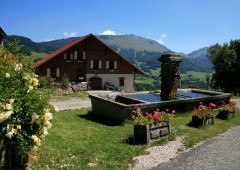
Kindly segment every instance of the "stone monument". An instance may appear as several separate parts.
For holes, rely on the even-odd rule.
[[[161,63],[161,75],[160,73],[161,81],[161,91],[160,95],[162,100],[168,100],[172,98],[176,97],[177,94],[178,82],[180,78],[179,63],[183,61],[183,59],[179,56],[181,55],[173,54],[163,54],[159,59],[159,60]]]

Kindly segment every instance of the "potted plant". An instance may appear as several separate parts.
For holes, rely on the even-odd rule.
[[[164,136],[169,135],[171,132],[171,125],[169,121],[174,115],[175,117],[175,110],[172,110],[172,113],[168,113],[169,111],[170,110],[162,111],[160,113],[159,109],[156,109],[153,113],[149,113],[143,114],[141,108],[136,108],[138,109],[134,110],[132,116],[134,124],[134,138],[136,143],[141,144],[146,144],[150,142],[155,141],[159,139]]]
[[[198,107],[195,107],[193,111],[192,120],[192,125],[196,127],[202,126],[209,125],[214,123],[212,112],[212,108],[214,108],[217,106],[213,103],[211,103],[207,106],[202,104],[202,102],[200,102]]]
[[[233,117],[235,116],[235,112],[237,108],[236,107],[236,102],[230,101],[228,103],[224,103],[226,102],[222,100],[222,104],[220,110],[219,108],[219,113],[217,117],[221,119],[228,119],[229,117]]]

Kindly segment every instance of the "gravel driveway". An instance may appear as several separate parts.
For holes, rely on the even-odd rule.
[[[77,109],[86,108],[91,107],[91,101],[88,97],[84,99],[73,98],[68,100],[60,101],[51,101],[50,104],[56,105],[60,110]],[[95,91],[86,91],[90,94],[114,94],[117,92],[109,91],[93,90]]]
[[[200,145],[192,149],[188,152],[181,154],[175,158],[170,161],[153,168],[150,170],[240,170],[240,142],[239,138],[240,134],[240,127],[235,127],[220,135],[204,142]]]

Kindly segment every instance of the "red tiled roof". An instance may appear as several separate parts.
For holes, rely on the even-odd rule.
[[[118,56],[124,60],[133,67],[136,73],[140,74],[144,74],[144,72],[131,63],[118,53],[112,49],[106,44],[98,38],[92,34],[88,34],[88,35],[81,37],[67,44],[62,47],[61,47],[52,53],[43,58],[35,63],[34,63],[33,67],[36,68],[37,68],[48,61],[54,58],[58,55],[62,53],[73,46],[90,37],[94,37],[95,38],[103,44],[110,50]]]

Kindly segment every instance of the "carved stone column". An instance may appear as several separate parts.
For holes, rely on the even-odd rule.
[[[161,63],[161,75],[160,73],[161,81],[161,93],[160,95],[163,100],[168,100],[171,98],[176,97],[177,93],[178,81],[180,79],[179,64],[179,63],[183,61],[183,59],[179,56],[181,55],[173,54],[163,54],[159,59],[159,60]]]

